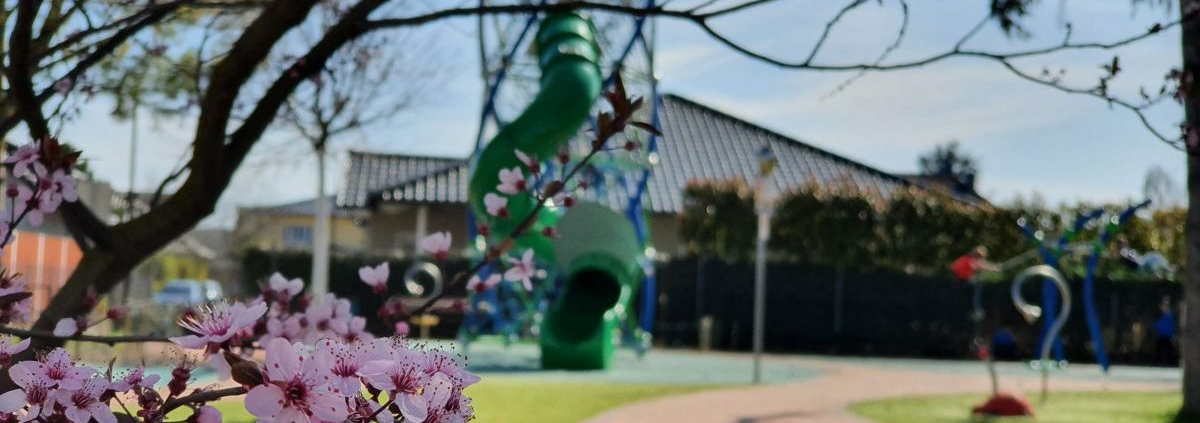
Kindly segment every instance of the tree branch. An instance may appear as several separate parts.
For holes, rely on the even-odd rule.
[[[171,343],[170,339],[164,336],[156,335],[101,336],[87,335],[79,335],[63,337],[55,335],[52,331],[19,329],[7,327],[0,327],[0,334],[5,334],[17,336],[24,338],[47,339],[54,339],[64,341],[77,341],[106,344],[111,346],[116,344],[127,343],[145,343],[149,342],[164,343]]]

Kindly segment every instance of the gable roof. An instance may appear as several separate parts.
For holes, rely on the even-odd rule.
[[[765,144],[770,146],[778,160],[774,180],[780,192],[800,187],[812,181],[824,185],[837,184],[841,187],[888,198],[898,190],[916,185],[911,181],[753,124],[725,113],[676,95],[666,95],[661,98],[659,114],[663,136],[658,143],[658,164],[654,166],[643,201],[646,210],[658,213],[680,213],[684,207],[683,190],[689,182],[699,180],[754,179],[758,169],[757,153]],[[354,208],[368,207],[375,201],[437,203],[466,203],[469,165],[465,159],[454,159],[355,152],[351,156],[343,188],[338,196],[338,206]],[[626,195],[621,184],[609,184],[606,201],[619,208]],[[976,197],[955,196],[968,204],[979,204],[983,201]]]
[[[382,191],[399,186],[430,175],[437,171],[456,165],[464,164],[466,159],[385,154],[356,151],[351,151],[345,177],[336,197],[338,208],[362,208],[367,206],[371,196],[378,196]],[[462,188],[465,192],[465,181]]]

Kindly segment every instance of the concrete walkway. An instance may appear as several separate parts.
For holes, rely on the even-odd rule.
[[[844,360],[813,358],[789,359],[820,370],[823,375],[802,382],[716,390],[650,400],[615,409],[591,419],[586,423],[649,423],[672,422],[705,423],[791,423],[812,422],[835,423],[867,423],[845,409],[850,404],[865,400],[902,396],[980,392],[985,393],[990,390],[990,383],[981,364],[977,373],[919,371]],[[1133,381],[1115,378],[1110,381],[1094,378],[1056,377],[1053,373],[1050,380],[1051,394],[1055,390],[1178,390],[1178,381]],[[1027,375],[1001,377],[1001,390],[1024,392],[1030,398],[1036,397],[1040,389],[1040,378],[1032,371]]]

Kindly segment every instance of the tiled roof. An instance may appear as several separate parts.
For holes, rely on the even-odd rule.
[[[463,159],[382,154],[352,151],[343,183],[337,195],[337,205],[341,208],[361,208],[367,206],[370,196],[380,194],[384,189],[393,188],[451,166],[464,163]]]
[[[770,145],[778,161],[774,181],[781,191],[798,187],[811,181],[821,184],[832,184],[888,197],[897,190],[912,185],[910,181],[766,129],[679,96],[665,95],[659,110],[663,136],[658,145],[659,162],[654,168],[643,200],[646,210],[661,213],[679,213],[683,208],[683,189],[690,181],[703,180],[753,179],[758,168],[757,154],[764,144]],[[407,202],[466,203],[468,167],[466,160],[395,155],[378,155],[354,152],[337,204],[343,207],[364,207],[377,200]],[[621,184],[608,183],[607,202],[611,205],[621,205],[626,194]],[[971,198],[959,198],[965,202],[976,204]]]

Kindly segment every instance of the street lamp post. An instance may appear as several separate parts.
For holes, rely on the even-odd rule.
[[[753,334],[753,383],[758,384],[762,382],[762,357],[764,346],[766,296],[766,278],[767,244],[770,234],[770,222],[774,209],[774,190],[772,184],[772,174],[776,164],[776,160],[769,146],[764,146],[759,153],[759,171],[755,183],[755,208],[758,219],[757,226]]]

